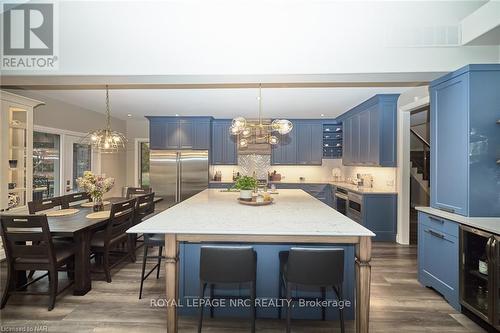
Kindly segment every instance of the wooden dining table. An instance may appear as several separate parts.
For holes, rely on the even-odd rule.
[[[71,237],[75,245],[75,252],[74,279],[73,294],[79,296],[86,295],[91,289],[91,269],[90,248],[91,238],[94,232],[104,227],[109,219],[109,217],[101,218],[87,218],[86,216],[93,212],[92,208],[83,207],[79,205],[70,207],[79,209],[78,213],[69,216],[47,217],[50,231],[52,236]],[[112,203],[119,202],[127,199],[123,197],[111,197],[104,200],[111,202],[111,204],[104,206],[104,210],[110,210]],[[20,272],[17,283],[22,284],[26,281],[26,272]],[[155,197],[155,203],[161,201],[162,197]]]

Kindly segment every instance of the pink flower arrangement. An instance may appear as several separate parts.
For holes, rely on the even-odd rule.
[[[101,201],[104,194],[105,193],[111,190],[112,187],[114,186],[115,180],[114,178],[107,178],[101,175],[96,175],[89,171],[85,171],[83,177],[79,177],[76,181],[79,187],[85,191],[94,201]]]

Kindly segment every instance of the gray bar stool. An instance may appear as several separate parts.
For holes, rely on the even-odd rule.
[[[301,298],[292,298],[292,289],[297,286],[310,286],[320,288],[323,301],[326,297],[326,288],[332,288],[337,296],[338,301],[343,299],[342,290],[344,271],[344,249],[322,248],[291,248],[290,251],[283,251],[279,253],[280,265],[280,274],[279,295],[280,299],[285,288],[286,299],[294,301]],[[289,303],[287,310],[287,316],[286,333],[291,332],[291,308]],[[343,309],[339,307],[339,311],[341,332],[344,333],[345,329],[344,324]],[[322,308],[322,319],[325,320],[325,308]],[[278,315],[281,317],[281,310]]]
[[[252,321],[251,332],[255,333],[255,325],[256,311],[255,307],[256,289],[256,271],[257,255],[252,247],[208,246],[202,246],[200,258],[200,299],[204,297],[207,284],[210,284],[210,299],[212,300],[214,297],[228,299],[251,299]],[[250,284],[250,297],[232,296],[218,296],[214,295],[213,290],[215,284],[228,284],[231,283],[246,283]],[[198,333],[200,333],[202,328],[203,314],[204,307],[201,305],[199,313]],[[210,306],[210,316],[213,317],[213,308]]]

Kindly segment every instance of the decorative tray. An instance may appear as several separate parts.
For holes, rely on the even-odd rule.
[[[253,200],[251,201],[243,200],[239,198],[236,200],[241,204],[252,206],[260,206],[269,205],[273,203],[274,199],[272,197],[270,201],[257,202],[255,197],[251,199]]]

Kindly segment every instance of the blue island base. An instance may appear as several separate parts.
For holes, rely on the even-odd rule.
[[[281,310],[283,319],[286,314],[286,299],[279,299],[279,252],[288,250],[295,246],[305,247],[305,244],[238,244],[232,243],[229,245],[252,245],[257,253],[257,298],[256,302],[257,318],[278,318],[278,314]],[[186,315],[193,316],[198,315],[201,304],[208,301],[209,290],[208,286],[205,294],[207,300],[199,301],[199,264],[201,243],[180,243],[179,299],[178,310],[179,315]],[[354,245],[312,245],[308,244],[307,247],[322,247],[343,248],[345,252],[344,277],[343,291],[345,299],[337,301],[336,296],[332,289],[326,291],[330,307],[326,308],[326,319],[331,320],[339,320],[338,306],[344,306],[344,316],[346,320],[353,320],[355,311],[355,250]],[[217,299],[213,301],[215,317],[248,317],[252,314],[249,301],[222,299]],[[292,319],[308,319],[321,320],[321,305],[312,301],[307,304],[294,302],[292,310]],[[214,295],[250,296],[249,286],[236,284],[232,285],[215,285]],[[321,294],[319,288],[301,288],[294,291],[294,297],[316,298],[320,301]],[[224,245],[224,243],[205,243],[202,245]],[[209,313],[209,307],[206,303],[204,307],[207,316]]]

